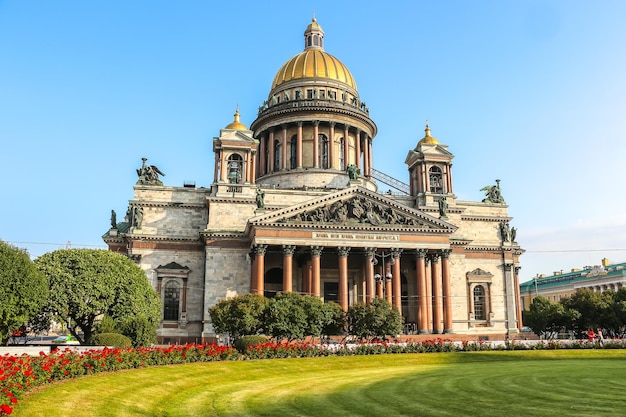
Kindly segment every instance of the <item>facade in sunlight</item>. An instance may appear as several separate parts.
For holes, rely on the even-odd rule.
[[[556,271],[551,275],[538,275],[531,280],[520,284],[521,305],[523,310],[528,310],[534,298],[538,296],[544,297],[553,302],[559,302],[562,298],[571,297],[577,291],[584,288],[592,291],[603,292],[608,290],[617,291],[626,285],[626,263],[611,264],[608,258],[602,258],[600,265],[589,266],[585,266],[581,268],[573,268],[568,272],[560,271]]]
[[[162,343],[192,341],[214,337],[207,309],[223,298],[252,292],[271,297],[282,291],[295,291],[339,303],[345,311],[354,303],[369,303],[376,297],[385,297],[404,316],[407,331],[420,334],[502,335],[516,332],[522,327],[518,276],[520,249],[498,181],[484,188],[484,201],[459,201],[454,192],[451,149],[432,135],[428,124],[415,141],[415,149],[399,150],[395,162],[407,165],[407,178],[394,179],[377,170],[372,145],[379,131],[348,67],[325,50],[325,35],[315,18],[304,31],[304,49],[283,64],[277,72],[253,122],[247,127],[240,119],[239,110],[213,140],[214,180],[206,189],[190,184],[179,186],[163,185],[158,168],[144,160],[123,222],[114,221],[104,238],[110,250],[126,254],[140,265],[163,300],[163,317],[158,333]],[[378,192],[383,183],[391,191]]]

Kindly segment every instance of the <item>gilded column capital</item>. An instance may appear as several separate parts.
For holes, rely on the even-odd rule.
[[[435,264],[438,263],[441,255],[440,254],[435,252],[436,253],[430,253],[428,257],[431,262]]]
[[[310,248],[311,254],[312,256],[317,257],[321,256],[321,254],[324,248],[321,246],[311,246]]]
[[[347,257],[349,252],[351,248],[349,247],[338,247],[338,251],[339,257]]]
[[[294,245],[282,245],[282,250],[284,255],[289,256],[293,256],[294,252],[295,252],[296,246]]]
[[[377,249],[375,248],[365,248],[365,251],[368,258],[374,258],[375,254]]]
[[[260,256],[265,255],[267,249],[267,245],[265,244],[256,244],[258,245],[254,245],[253,249],[254,253],[256,256]]]
[[[402,248],[392,248],[391,251],[391,255],[393,259],[399,259],[403,250]]]
[[[422,258],[422,259],[426,258],[427,250],[428,249],[417,249],[416,248],[415,255],[418,259]]]
[[[441,257],[444,259],[449,259],[449,257],[452,251],[451,249],[442,249],[440,252]]]

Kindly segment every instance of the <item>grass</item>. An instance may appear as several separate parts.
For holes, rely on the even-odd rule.
[[[16,408],[12,416],[90,416],[318,416],[563,416],[622,416],[626,407],[626,352],[621,350],[568,350],[562,351],[478,352],[388,355],[225,362],[158,367],[91,376],[47,386],[25,396]]]

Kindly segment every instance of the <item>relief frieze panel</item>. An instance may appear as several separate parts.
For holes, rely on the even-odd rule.
[[[359,224],[376,226],[387,225],[417,227],[425,227],[430,228],[432,226],[418,218],[402,212],[390,206],[373,201],[363,196],[358,195],[349,199],[336,201],[315,207],[309,210],[301,211],[291,216],[281,218],[276,221],[280,223],[324,223],[342,225],[355,225]]]

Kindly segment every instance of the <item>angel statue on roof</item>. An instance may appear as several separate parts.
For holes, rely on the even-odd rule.
[[[159,179],[159,175],[164,176],[166,175],[161,171],[154,165],[146,165],[147,158],[142,158],[142,167],[136,170],[139,177],[137,184],[144,185],[155,185],[162,186],[163,184],[161,180]]]
[[[486,195],[486,198],[482,200],[482,202],[493,203],[505,204],[505,201],[501,194],[501,190],[499,184],[501,179],[496,179],[496,185],[491,185],[483,187],[480,191],[484,191]]]

